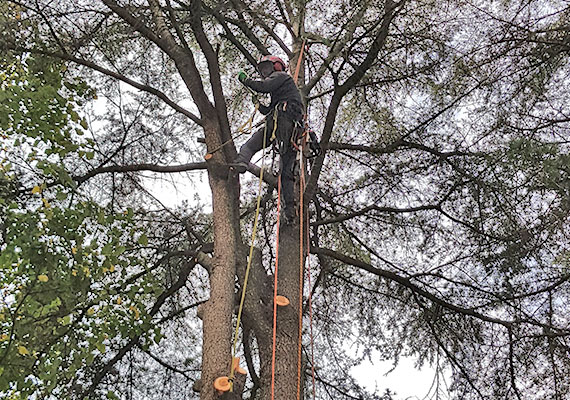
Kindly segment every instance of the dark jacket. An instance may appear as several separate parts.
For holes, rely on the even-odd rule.
[[[286,102],[287,104],[286,111],[292,119],[300,120],[304,111],[300,93],[293,79],[288,73],[281,71],[275,71],[265,79],[261,81],[246,79],[244,84],[256,92],[265,93],[269,93],[271,97],[271,102],[269,106],[260,105],[260,112],[267,116],[278,104]]]

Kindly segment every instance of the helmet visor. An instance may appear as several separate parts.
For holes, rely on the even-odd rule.
[[[273,63],[270,61],[264,61],[258,64],[258,70],[261,75],[265,78],[269,76],[274,70]]]

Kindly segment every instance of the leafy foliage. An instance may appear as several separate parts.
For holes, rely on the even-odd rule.
[[[82,140],[87,126],[75,110],[83,100],[94,93],[83,83],[66,81],[61,74],[64,64],[43,58],[18,58],[7,55],[2,59],[2,120],[0,124],[5,141],[2,151],[1,177],[3,194],[0,200],[0,213],[2,225],[0,272],[1,287],[0,390],[24,398],[34,395],[46,398],[51,395],[61,398],[73,393],[73,385],[84,380],[84,369],[106,357],[107,349],[135,337],[142,337],[141,346],[148,340],[160,341],[161,333],[151,323],[147,308],[159,287],[151,274],[143,274],[142,279],[127,281],[127,275],[147,269],[146,259],[131,251],[148,246],[147,234],[130,208],[118,214],[77,192],[77,184],[72,180],[70,166],[79,160],[93,158],[90,140]]]

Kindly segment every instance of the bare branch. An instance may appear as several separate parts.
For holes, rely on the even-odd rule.
[[[488,316],[475,311],[474,310],[461,307],[448,302],[440,298],[411,282],[409,278],[403,277],[393,272],[377,268],[369,264],[337,252],[329,249],[321,248],[311,247],[311,253],[316,254],[321,254],[338,260],[346,264],[354,266],[376,275],[397,283],[409,289],[413,292],[445,308],[463,315],[472,317],[488,322],[510,328],[515,322]]]
[[[276,3],[280,12],[281,16],[283,20],[283,24],[285,25],[294,40],[296,38],[296,34],[293,30],[292,25],[289,19],[285,13],[283,7],[282,3],[281,5],[281,0],[275,0]]]
[[[202,120],[197,116],[188,110],[178,105],[164,93],[157,89],[150,86],[139,83],[119,73],[115,72],[91,62],[65,53],[51,52],[38,49],[24,48],[16,46],[12,46],[8,44],[7,48],[13,50],[34,54],[39,54],[73,62],[84,66],[126,83],[139,90],[155,95],[175,110],[186,116],[198,125],[202,125]]]
[[[196,39],[207,61],[210,81],[214,98],[215,110],[221,131],[221,143],[231,139],[231,134],[225,98],[223,88],[219,63],[217,55],[208,39],[207,35],[205,34],[201,18],[202,12],[202,0],[193,0],[191,3],[191,14],[190,23]],[[224,152],[230,152],[230,159],[235,158],[235,147],[231,144],[224,148]]]
[[[318,221],[311,223],[312,226],[324,225],[329,224],[342,222],[353,218],[367,214],[371,211],[375,211],[383,213],[412,213],[420,211],[436,210],[440,210],[441,206],[439,204],[433,205],[419,206],[415,207],[405,208],[383,207],[373,204],[362,209],[351,213],[326,220]]]
[[[126,22],[134,29],[140,33],[145,37],[153,42],[162,49],[166,51],[168,47],[164,39],[160,38],[152,29],[145,25],[142,19],[136,17],[129,12],[123,7],[119,6],[116,1],[112,0],[102,0],[103,3],[108,7],[116,14]]]
[[[257,60],[255,58],[241,43],[236,37],[229,27],[227,22],[225,18],[218,12],[214,10],[210,10],[210,11],[222,26],[225,32],[222,36],[229,40],[246,58],[251,65],[254,66],[257,64]]]
[[[246,36],[262,55],[270,54],[266,46],[258,39],[256,35],[249,27],[245,21],[242,14],[238,10],[238,15],[240,15],[241,20],[236,20],[232,18],[225,17],[217,11],[207,7],[203,6],[205,10],[209,12],[221,22],[222,20],[235,26],[239,28]],[[253,65],[257,64],[254,61]]]
[[[110,166],[98,168],[91,171],[84,175],[78,176],[74,176],[73,179],[79,183],[82,183],[91,178],[99,174],[107,173],[144,171],[148,171],[164,173],[169,173],[184,172],[198,170],[203,170],[207,168],[207,162],[200,162],[198,163],[191,163],[172,166],[162,166],[154,164],[137,164],[118,166]]]
[[[155,355],[150,352],[152,351],[148,350],[145,350],[140,344],[136,344],[138,348],[145,353],[159,364],[165,368],[169,370],[184,376],[186,379],[190,380],[194,380],[194,378],[187,373],[189,372],[194,372],[194,370],[181,370],[169,364]]]
[[[366,11],[367,7],[362,5],[346,28],[346,32],[342,39],[336,41],[330,49],[326,58],[322,63],[319,68],[304,88],[303,89],[306,96],[321,79],[328,69],[331,63],[345,48],[346,44],[352,40],[355,31],[361,22],[362,17]]]
[[[350,89],[354,87],[374,63],[388,36],[388,32],[392,21],[395,15],[397,7],[402,5],[405,2],[395,3],[391,0],[386,0],[386,10],[380,27],[366,57],[350,77],[340,86],[335,87],[334,93],[329,106],[321,139],[321,145],[326,148],[332,133],[339,107],[342,99]],[[315,194],[318,180],[324,163],[326,152],[324,152],[316,159],[307,184],[305,197],[309,202]]]
[[[133,347],[139,343],[142,333],[134,337],[124,346],[119,351],[113,358],[106,362],[104,366],[96,373],[89,387],[81,394],[81,398],[90,397],[93,393],[103,378],[113,369],[114,365],[124,357]],[[193,261],[185,264],[179,273],[178,280],[170,287],[162,292],[158,297],[152,308],[149,312],[149,316],[154,316],[159,310],[166,300],[184,286],[187,279],[196,264]]]
[[[243,10],[244,8],[248,14],[252,17],[254,21],[258,24],[270,35],[286,54],[290,59],[292,55],[292,51],[289,48],[283,41],[275,32],[275,31],[268,26],[259,16],[256,12],[248,8],[244,2],[240,0],[234,0],[235,5]]]

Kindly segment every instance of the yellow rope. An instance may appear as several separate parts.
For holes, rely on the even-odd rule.
[[[232,142],[243,134],[249,131],[250,133],[253,129],[253,121],[256,114],[259,108],[259,103],[256,103],[254,112],[246,122],[240,126],[235,136],[232,137],[215,148],[207,153],[204,158],[207,160],[211,159],[214,153],[218,151],[228,144]],[[249,127],[246,131],[245,128],[248,124]]]
[[[262,193],[262,187],[264,168],[264,159],[266,146],[267,130],[267,125],[265,125],[263,138],[262,159],[262,164],[260,174],[258,189],[257,203],[253,229],[247,267],[244,279],[244,283],[241,296],[233,342],[232,349],[232,356],[230,374],[229,378],[230,384],[230,391],[233,391],[233,380],[235,376],[235,370],[234,359],[236,352],[239,330],[247,286],[250,271],[252,262],[254,245],[256,236],[259,216]],[[276,112],[273,120],[275,120],[272,135],[272,137],[275,137],[275,133],[277,129]]]
[[[251,131],[253,126],[253,121],[256,114],[258,110],[260,105],[258,101],[256,104],[255,102],[255,109],[253,113],[250,117],[245,123],[241,125],[237,132],[237,133],[241,133],[249,123],[249,131]]]
[[[274,125],[272,135],[270,139],[272,141],[274,141],[276,138],[277,123],[277,119],[278,115],[277,107],[276,105],[274,112],[273,118],[274,122]]]

